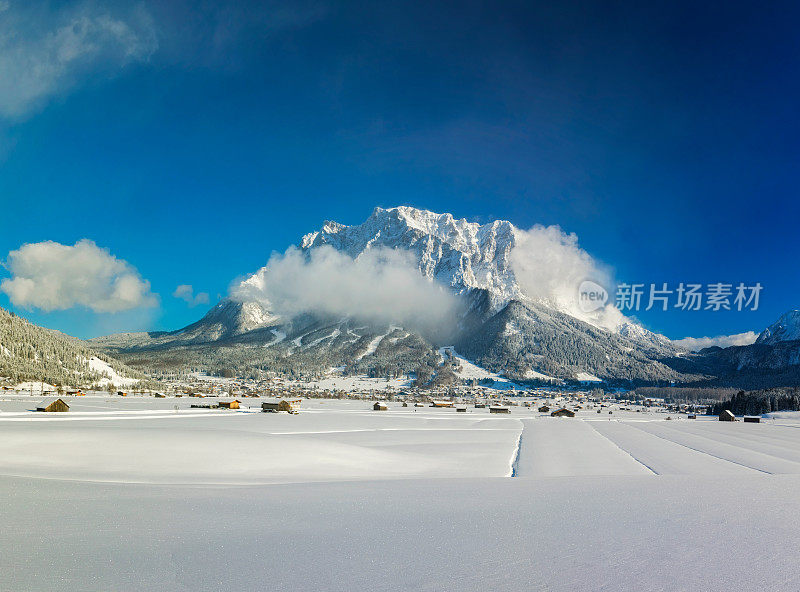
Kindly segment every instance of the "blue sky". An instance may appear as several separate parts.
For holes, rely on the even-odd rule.
[[[507,218],[520,227],[555,224],[578,235],[581,246],[627,282],[761,282],[764,288],[758,312],[641,312],[638,319],[672,338],[757,331],[800,302],[798,213],[800,68],[797,3],[650,3],[635,2],[283,3],[141,2],[0,2],[0,258],[25,244],[49,240],[70,245],[87,238],[134,268],[157,298],[151,305],[113,312],[74,307],[52,312],[15,306],[1,293],[0,303],[38,323],[84,337],[123,330],[174,329],[196,320],[207,308],[171,296],[178,285],[187,284],[214,303],[234,279],[263,265],[273,250],[281,251],[328,218],[349,224],[362,222],[375,206],[412,205],[479,221]]]

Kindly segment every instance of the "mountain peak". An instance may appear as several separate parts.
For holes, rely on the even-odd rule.
[[[794,309],[786,312],[774,323],[765,329],[757,338],[756,343],[773,345],[780,342],[800,340],[800,310]]]
[[[483,225],[454,217],[448,213],[443,214],[407,206],[387,208],[376,207],[368,219],[361,224],[349,226],[334,222],[326,222],[319,231],[305,235],[300,243],[300,249],[307,251],[327,245],[354,258],[372,248],[398,249],[410,252],[417,262],[418,269],[423,276],[446,286],[457,294],[474,289],[488,290],[497,310],[514,298],[521,298],[521,292],[515,279],[509,256],[515,244],[515,227],[508,221],[498,221]]]

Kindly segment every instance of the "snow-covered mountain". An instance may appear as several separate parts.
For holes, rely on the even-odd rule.
[[[387,209],[377,207],[364,223],[351,226],[329,221],[318,231],[305,235],[300,242],[300,247],[305,253],[327,245],[355,259],[374,248],[393,249],[411,253],[422,276],[449,288],[455,295],[464,296],[476,291],[485,291],[489,299],[489,310],[496,313],[513,300],[538,304],[564,312],[598,328],[605,329],[647,346],[671,348],[669,340],[651,332],[624,316],[611,306],[600,312],[582,312],[575,304],[539,295],[535,297],[525,294],[517,277],[512,260],[512,252],[520,240],[521,231],[507,220],[481,224],[455,218],[449,213],[440,214],[411,207],[401,206]],[[249,288],[261,285],[269,268],[264,267],[241,282],[239,293],[252,293]],[[572,291],[576,296],[578,286],[574,285]],[[572,270],[563,269],[565,276]]]
[[[781,342],[800,340],[800,310],[796,309],[785,313],[774,323],[765,329],[757,338],[756,343],[763,344],[774,345]]]
[[[376,208],[368,219],[360,225],[348,226],[334,222],[326,222],[321,230],[305,235],[300,244],[301,249],[308,250],[328,245],[355,258],[370,248],[381,247],[412,252],[423,276],[450,288],[455,294],[463,294],[474,289],[486,290],[491,297],[493,309],[499,309],[513,299],[521,298],[522,294],[511,267],[510,254],[515,245],[515,228],[509,221],[497,221],[482,225],[455,218],[450,214],[438,214],[425,210],[408,207],[398,207],[389,209]]]
[[[583,313],[565,301],[543,295],[528,296],[517,276],[513,258],[514,249],[525,236],[508,220],[482,224],[410,207],[387,208],[376,208],[364,223],[351,226],[327,221],[320,230],[303,236],[297,248],[308,257],[315,249],[330,248],[356,259],[377,248],[403,251],[409,255],[423,277],[448,289],[463,306],[452,340],[473,359],[489,369],[518,378],[542,374],[569,380],[589,373],[608,380],[676,380],[679,374],[656,360],[675,354],[669,339],[650,332],[612,308],[601,313]],[[259,290],[269,281],[270,267],[266,266],[245,279],[232,290],[233,297],[222,300],[200,321],[174,332],[110,336],[94,342],[119,354],[181,347],[181,359],[213,358],[208,364],[224,363],[208,349],[214,346],[238,346],[237,357],[261,368],[280,363],[282,367],[343,365],[366,371],[376,367],[390,371],[407,371],[439,357],[430,355],[438,346],[449,345],[402,327],[402,323],[364,323],[347,314],[344,318],[311,311],[288,318],[281,317]],[[555,257],[546,275],[557,278],[563,273],[570,289],[574,270],[557,267],[564,264]]]

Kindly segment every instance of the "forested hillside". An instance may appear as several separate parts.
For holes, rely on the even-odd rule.
[[[89,386],[104,387],[111,383],[131,384],[131,379],[145,379],[144,375],[108,356],[97,352],[85,346],[80,340],[56,331],[37,326],[12,313],[0,308],[0,377],[13,384],[28,380],[43,381],[54,385],[71,386]]]

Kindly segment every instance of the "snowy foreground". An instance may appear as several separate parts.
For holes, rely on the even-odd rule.
[[[363,401],[304,401],[300,415],[258,413],[259,400],[249,398],[241,411],[188,410],[191,399],[103,398],[66,399],[73,409],[65,415],[28,412],[39,400],[25,396],[0,399],[3,453],[0,457],[0,517],[4,526],[0,546],[0,590],[476,590],[640,591],[649,590],[800,590],[800,565],[795,556],[800,537],[800,419],[784,413],[761,424],[722,423],[703,418],[694,421],[653,413],[580,411],[576,418],[552,418],[518,406],[507,416],[489,415],[486,409],[455,410],[390,406],[390,411],[376,412]]]

